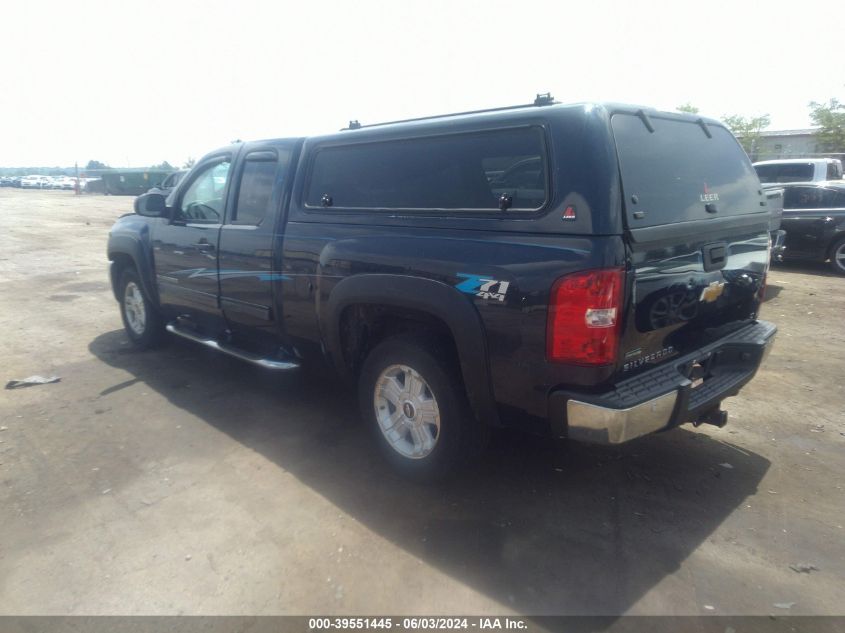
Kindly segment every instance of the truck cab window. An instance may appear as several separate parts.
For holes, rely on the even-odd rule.
[[[224,197],[230,163],[227,160],[210,165],[194,179],[183,196],[177,210],[175,219],[188,222],[221,223],[224,205]]]

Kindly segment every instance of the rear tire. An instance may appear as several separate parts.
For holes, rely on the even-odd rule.
[[[476,422],[468,404],[460,373],[446,346],[426,337],[407,335],[399,335],[384,340],[371,351],[364,362],[359,378],[359,404],[363,418],[369,427],[388,462],[402,475],[418,481],[435,481],[447,477],[459,464],[474,456],[486,437],[485,428]]]
[[[119,287],[120,307],[124,327],[131,342],[140,349],[146,349],[155,347],[161,344],[164,339],[165,331],[163,319],[145,294],[137,272],[134,268],[129,267],[123,271]]]
[[[832,245],[830,252],[830,266],[834,272],[840,275],[845,275],[845,238],[841,238]]]

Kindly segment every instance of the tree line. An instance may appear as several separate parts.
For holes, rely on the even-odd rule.
[[[23,176],[32,174],[36,174],[48,176],[74,176],[76,173],[76,167],[40,166],[31,166],[27,167],[0,167],[0,175],[7,176]],[[96,160],[89,160],[85,166],[79,166],[79,172],[83,173],[113,169],[109,164]],[[179,168],[172,165],[166,159],[162,163],[141,168],[153,171],[175,171]],[[188,169],[194,165],[195,161],[193,158],[188,158],[182,166],[183,169]]]
[[[825,102],[811,102],[807,105],[810,109],[810,118],[816,130],[815,136],[823,153],[845,153],[845,103],[833,98]],[[770,117],[767,113],[756,116],[745,116],[734,114],[721,116],[722,123],[735,135],[747,154],[752,155],[764,131],[770,124]],[[697,114],[700,110],[689,102],[678,107],[678,111]]]

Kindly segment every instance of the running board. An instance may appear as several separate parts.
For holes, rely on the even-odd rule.
[[[179,327],[175,323],[170,323],[165,326],[167,331],[180,337],[185,338],[215,350],[266,369],[278,371],[286,371],[299,368],[299,362],[295,360],[278,360],[260,357],[239,349],[220,343],[216,340],[204,337],[198,334]]]

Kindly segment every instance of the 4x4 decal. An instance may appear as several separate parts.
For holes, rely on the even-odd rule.
[[[491,299],[503,302],[509,286],[509,282],[492,279],[481,275],[457,273],[457,276],[466,279],[455,286],[459,291],[485,299]]]

